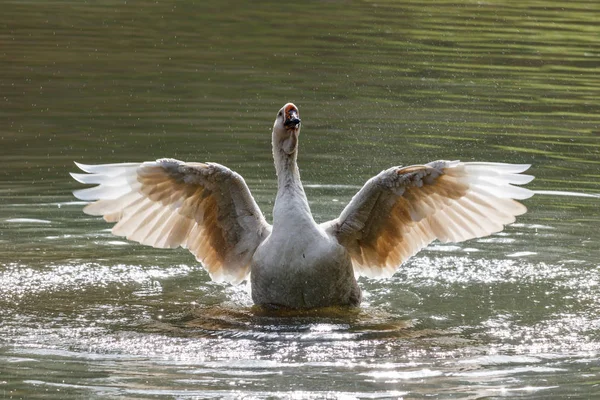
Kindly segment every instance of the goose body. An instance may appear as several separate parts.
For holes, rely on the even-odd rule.
[[[445,242],[458,242],[499,232],[527,209],[514,199],[526,199],[534,193],[517,185],[530,182],[534,177],[522,174],[530,166],[498,163],[462,163],[458,161],[437,161],[423,165],[390,168],[370,179],[345,208],[337,219],[320,224],[314,221],[301,181],[297,165],[298,139],[301,123],[297,107],[289,102],[279,110],[272,132],[273,154],[278,182],[278,190],[273,211],[273,225],[268,225],[242,177],[224,166],[214,163],[187,163],[172,159],[161,159],[153,162],[97,165],[76,165],[89,174],[70,174],[79,182],[99,185],[73,192],[77,198],[92,201],[83,211],[92,215],[102,215],[107,222],[117,222],[112,229],[113,234],[159,248],[187,247],[202,264],[214,280],[235,283],[250,279],[253,301],[261,306],[298,308],[310,308],[330,306],[358,306],[362,297],[356,278],[361,275],[372,277],[390,277],[404,261],[435,239]]]

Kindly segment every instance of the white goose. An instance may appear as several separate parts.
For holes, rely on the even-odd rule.
[[[526,199],[533,195],[532,191],[511,184],[528,184],[534,177],[522,174],[530,165],[449,161],[435,161],[425,165],[390,168],[371,178],[353,198],[337,219],[321,224],[315,223],[301,182],[297,165],[298,141],[301,120],[296,106],[288,102],[278,113],[272,131],[273,153],[278,181],[278,190],[273,212],[273,226],[267,223],[242,177],[224,166],[214,163],[187,163],[172,159],[162,159],[151,162],[77,166],[89,174],[70,174],[79,182],[99,186],[75,191],[75,196],[83,200],[98,200],[83,208],[87,214],[102,215],[107,222],[117,222],[111,233],[144,244],[159,248],[188,248],[208,271],[213,280],[239,283],[250,277],[253,300],[256,304],[275,307],[308,308],[337,305],[354,307],[360,303],[361,293],[356,281],[357,276],[390,277],[404,261],[437,238],[442,242],[458,242],[499,232],[517,216],[526,212],[526,208],[513,199]]]

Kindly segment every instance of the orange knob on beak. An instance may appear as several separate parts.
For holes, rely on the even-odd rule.
[[[286,128],[298,128],[301,122],[301,120],[298,116],[298,111],[296,107],[292,105],[291,105],[286,108],[285,112],[286,118],[284,124]]]

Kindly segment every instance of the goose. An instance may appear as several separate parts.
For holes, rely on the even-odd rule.
[[[441,242],[460,242],[498,232],[528,210],[517,201],[531,197],[534,192],[518,185],[529,183],[535,177],[523,174],[531,165],[484,162],[436,161],[421,165],[386,169],[367,181],[336,219],[319,224],[314,221],[301,181],[297,161],[301,121],[298,107],[288,102],[279,110],[272,129],[272,149],[278,185],[271,226],[265,219],[242,176],[218,163],[183,162],[169,157],[149,162],[94,165],[74,164],[87,174],[71,173],[72,177],[81,183],[98,185],[72,192],[77,198],[90,202],[82,211],[113,223],[112,234],[156,248],[188,248],[215,281],[236,284],[249,280],[253,303],[263,307],[302,309],[335,306],[355,307],[361,303],[361,290],[357,283],[357,277],[388,278],[410,257],[436,239]]]

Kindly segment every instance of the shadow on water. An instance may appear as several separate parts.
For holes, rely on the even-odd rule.
[[[265,341],[280,341],[295,340],[305,342],[322,342],[342,340],[379,340],[399,338],[406,339],[416,339],[454,336],[458,332],[454,329],[445,330],[425,328],[415,320],[373,308],[362,308],[358,309],[337,307],[309,310],[270,310],[255,306],[249,307],[238,307],[234,305],[221,304],[213,306],[198,306],[182,315],[173,318],[149,321],[139,326],[140,330],[156,333],[191,338],[198,337],[242,339],[249,339]]]

